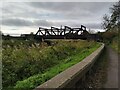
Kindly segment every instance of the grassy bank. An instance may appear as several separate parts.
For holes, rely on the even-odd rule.
[[[120,38],[116,37],[112,42],[112,44],[110,46],[119,53],[120,53]]]
[[[50,46],[46,43],[45,42],[39,43],[29,43],[24,41],[24,44],[22,41],[21,43],[15,41],[7,41],[12,43],[9,43],[3,42],[4,47],[3,48],[3,85],[4,87],[24,88],[34,88],[39,85],[43,83],[51,78],[57,74],[63,71],[69,67],[77,63],[87,56],[95,50],[100,46],[98,43],[94,42],[90,42],[79,40],[71,40],[67,41],[61,40],[57,40],[59,41],[51,41],[50,44],[51,42]],[[14,44],[15,42],[16,44]]]

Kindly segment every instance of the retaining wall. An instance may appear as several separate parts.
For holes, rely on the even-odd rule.
[[[62,72],[46,82],[42,84],[36,88],[34,89],[36,90],[43,89],[41,90],[45,89],[44,90],[49,88],[53,89],[60,88],[71,88],[75,87],[76,82],[78,82],[78,80],[79,80],[84,77],[84,76],[91,68],[93,66],[95,62],[98,58],[102,52],[104,48],[104,44],[102,44],[101,47],[100,47],[95,51],[83,60],[80,62],[74,65]]]

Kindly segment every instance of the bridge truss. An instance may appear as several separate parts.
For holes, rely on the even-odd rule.
[[[47,39],[65,39],[63,38],[70,39],[86,39],[87,37],[86,38],[87,34],[89,34],[87,31],[85,26],[81,25],[81,27],[79,28],[72,28],[68,26],[64,26],[64,28],[60,27],[62,28],[52,27],[50,29],[39,27],[39,29],[35,35],[35,38],[40,39],[40,38]]]

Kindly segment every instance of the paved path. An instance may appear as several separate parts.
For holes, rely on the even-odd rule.
[[[107,47],[106,46],[105,50],[101,56],[96,64],[93,68],[93,73],[90,75],[88,75],[85,81],[81,83],[78,83],[77,88],[96,88],[96,89],[97,90],[97,88],[105,88],[103,90],[118,90],[118,86],[119,86],[118,84],[118,76],[119,76],[118,73],[118,65],[120,62],[119,60],[117,60],[120,59],[120,55],[119,54],[119,59],[118,56],[117,52],[112,49],[113,48]],[[120,87],[119,88],[119,90],[120,90]],[[101,90],[103,89],[99,89]],[[97,69],[94,69],[95,68]],[[106,88],[108,89],[105,89]]]
[[[107,47],[108,60],[109,60],[108,64],[107,73],[107,79],[104,85],[104,88],[118,88],[118,55],[114,50],[109,47]]]

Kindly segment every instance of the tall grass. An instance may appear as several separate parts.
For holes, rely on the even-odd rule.
[[[3,51],[2,55],[3,69],[3,87],[7,87],[24,88],[33,88],[37,86],[54,76],[72,65],[73,65],[80,61],[99,47],[99,44],[95,42],[90,42],[79,40],[73,40],[67,41],[61,40],[55,41],[51,41],[51,46],[48,46],[47,43],[43,42],[41,43],[37,43],[26,41],[17,41],[14,40],[10,41],[3,41]]]

